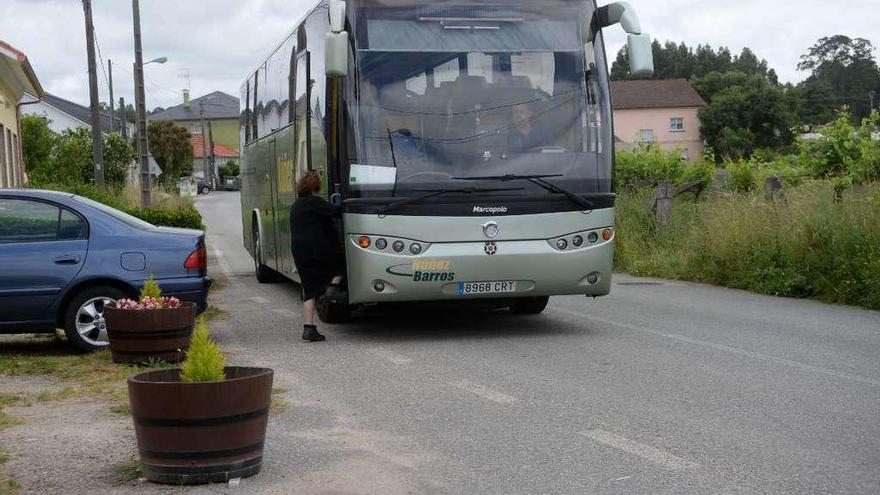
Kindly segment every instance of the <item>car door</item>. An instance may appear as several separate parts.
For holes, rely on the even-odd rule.
[[[88,224],[79,214],[53,203],[32,199],[0,196],[0,323],[8,329],[10,325],[53,321],[55,314],[49,314],[50,307],[81,270],[84,264],[88,249]]]

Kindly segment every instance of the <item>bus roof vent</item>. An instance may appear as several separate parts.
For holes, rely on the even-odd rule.
[[[470,5],[466,6],[446,5],[430,5],[418,7],[419,21],[484,21],[507,22],[522,22],[524,17],[521,9],[515,6],[487,4],[478,6]]]

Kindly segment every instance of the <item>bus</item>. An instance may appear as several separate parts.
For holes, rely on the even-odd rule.
[[[618,23],[629,34],[627,46],[630,69],[635,76],[650,76],[654,70],[649,36],[642,32],[635,9],[623,2],[598,7],[592,0],[321,0],[298,22],[289,36],[251,73],[241,88],[241,198],[244,244],[252,256],[258,281],[269,282],[280,276],[299,282],[291,251],[290,208],[296,197],[295,182],[305,171],[315,171],[321,179],[323,196],[341,211],[340,239],[345,245],[347,298],[318,305],[322,321],[346,319],[352,306],[385,302],[491,299],[519,314],[539,314],[553,295],[602,296],[610,292],[615,235],[614,144],[608,70],[602,30]]]

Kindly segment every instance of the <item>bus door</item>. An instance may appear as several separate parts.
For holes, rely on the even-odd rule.
[[[271,243],[267,243],[268,259],[271,260],[270,265],[276,270],[280,269],[279,232],[278,224],[280,215],[278,204],[278,182],[276,142],[275,138],[271,138],[267,144],[267,160],[270,165],[269,170],[269,191],[270,199],[269,210],[271,221],[270,223]]]

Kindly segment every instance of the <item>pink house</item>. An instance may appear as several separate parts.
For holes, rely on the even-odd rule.
[[[644,142],[656,143],[666,150],[681,149],[684,158],[693,161],[700,157],[705,149],[700,133],[699,110],[706,103],[685,79],[673,79],[671,80],[641,80],[613,81],[611,85],[615,134],[617,140],[631,146]]]

